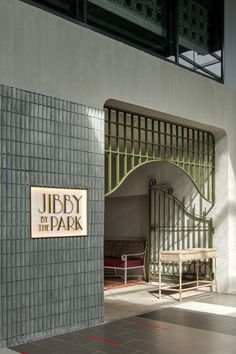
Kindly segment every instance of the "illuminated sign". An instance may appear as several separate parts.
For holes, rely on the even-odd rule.
[[[81,189],[67,189],[55,188],[31,187],[31,238],[57,237],[78,236],[87,236],[87,190]]]

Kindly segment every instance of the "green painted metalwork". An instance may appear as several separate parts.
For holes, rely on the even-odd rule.
[[[182,169],[192,180],[202,197],[214,205],[215,197],[214,179],[215,171],[215,147],[214,136],[209,132],[158,119],[106,107],[105,109],[106,117],[106,140],[105,144],[106,168],[106,195],[108,196],[117,189],[128,175],[135,169],[143,164],[154,161],[166,161],[175,165]]]
[[[213,223],[212,219],[206,217],[206,211],[203,212],[203,216],[197,216],[195,213],[195,207],[190,211],[185,208],[185,200],[180,201],[172,194],[167,191],[162,189],[156,185],[156,181],[152,179],[149,185],[149,222],[150,226],[149,239],[149,280],[156,279],[159,273],[158,264],[159,251],[166,250],[174,250],[199,247],[204,248],[213,247]],[[200,275],[202,278],[209,279],[213,277],[212,262],[209,260],[200,262]],[[170,276],[177,276],[178,272],[177,265],[173,263],[162,265],[161,271]],[[195,262],[190,262],[184,265],[184,275],[187,277],[195,277]]]

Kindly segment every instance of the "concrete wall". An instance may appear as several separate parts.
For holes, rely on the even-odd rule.
[[[0,85],[0,129],[1,137],[0,152],[1,182],[0,205],[0,268],[1,272],[0,303],[0,346],[6,346],[71,330],[87,327],[103,321],[103,270],[104,170],[104,135],[103,112],[84,106]],[[79,237],[30,239],[30,185],[72,188],[88,188],[88,237]]]
[[[236,35],[236,23],[235,19],[236,13],[236,4],[235,0],[225,0],[225,15],[224,32],[225,30],[224,39],[224,56],[225,64],[224,62],[225,80],[225,85],[229,88],[236,90],[236,73],[235,69],[236,57],[236,43],[235,39]]]
[[[236,289],[236,177],[236,142],[235,138],[236,122],[236,92],[218,83],[161,60],[85,28],[72,23],[17,0],[0,0],[0,75],[1,83],[8,86],[42,94],[100,109],[108,99],[112,99],[135,111],[170,120],[208,129],[215,133],[218,139],[216,177],[216,208],[212,212],[218,226],[215,237],[219,255],[218,263],[220,267],[219,290]],[[38,173],[35,183],[39,183],[43,177],[53,185],[65,180],[61,177],[58,181],[54,173],[52,182],[49,173],[42,177],[42,173]],[[94,119],[93,124],[93,133],[96,140],[101,136]],[[95,190],[99,181],[93,176],[88,185]],[[95,165],[95,155],[91,155],[91,165]],[[218,127],[226,134],[217,136]],[[68,185],[74,184],[68,176]],[[78,176],[83,176],[79,169]],[[101,197],[95,199],[102,202]],[[97,242],[91,238],[89,242]],[[92,167],[93,174],[96,168]]]

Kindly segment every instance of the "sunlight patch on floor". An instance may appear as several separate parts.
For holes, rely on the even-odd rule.
[[[198,302],[190,301],[192,302],[189,302],[173,306],[173,307],[188,310],[202,312],[212,314],[228,316],[232,317],[236,317],[236,307],[235,307],[220,305]]]

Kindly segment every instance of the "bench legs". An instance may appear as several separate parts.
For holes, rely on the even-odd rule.
[[[125,268],[125,277],[124,275],[125,286],[127,283],[127,268]]]
[[[132,267],[130,268],[126,267],[122,268],[108,267],[106,268],[113,269],[114,269],[115,274],[116,278],[118,276],[117,272],[117,268],[119,271],[124,270],[124,277],[123,277],[122,276],[123,275],[118,275],[124,278],[124,282],[125,286],[127,283],[128,271],[129,269],[133,269],[142,268],[143,270],[143,275],[145,282],[146,280],[146,271],[145,266],[146,265],[142,266],[135,268],[137,267],[132,268]]]
[[[124,279],[126,285],[127,283],[127,276],[128,268],[125,268],[124,271],[125,272]],[[146,280],[146,273],[145,266],[141,267],[143,268],[143,272],[144,280]]]
[[[144,280],[146,281],[146,273],[145,264],[143,267]]]

